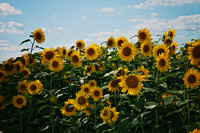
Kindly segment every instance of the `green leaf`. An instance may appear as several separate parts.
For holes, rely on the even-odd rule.
[[[40,107],[38,111],[39,112],[45,108],[49,107],[49,105],[44,105]]]
[[[133,104],[129,104],[130,107],[139,112],[142,111],[137,107],[135,107],[137,106]]]
[[[153,88],[143,87],[144,90],[151,92],[155,92],[157,91]]]
[[[135,127],[139,122],[138,118],[134,118],[130,123],[128,123],[124,129],[126,131],[127,131]]]
[[[30,41],[30,39],[26,39],[28,40],[24,40],[20,45],[24,44],[25,43]]]
[[[180,101],[182,100],[176,101],[176,105],[179,106],[183,105],[189,102],[189,100],[187,99],[184,101]]]
[[[42,50],[46,48],[40,47],[36,45],[36,48],[42,49]]]
[[[161,78],[160,77],[160,82],[165,83],[168,77],[172,77],[172,76],[176,75],[176,72],[172,72],[174,73],[170,73],[165,76]]]
[[[36,105],[42,103],[44,103],[48,100],[41,100],[35,103]]]
[[[174,111],[172,111],[167,113],[166,115],[167,117],[180,112],[182,111],[182,108]]]
[[[159,85],[161,86],[166,89],[167,89],[167,83],[163,83]]]
[[[21,52],[27,51],[31,48],[26,48],[28,49],[22,49]]]
[[[155,108],[158,104],[159,103],[153,102],[147,102],[145,106],[143,106],[147,109],[151,109]]]
[[[119,101],[118,106],[128,103],[129,105],[130,101],[128,100],[124,101],[120,102]]]
[[[172,104],[173,100],[174,100],[174,96],[173,95],[169,95],[165,97],[164,100],[164,104],[167,105]]]

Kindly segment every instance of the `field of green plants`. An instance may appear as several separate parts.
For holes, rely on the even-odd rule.
[[[26,53],[20,57],[12,58],[0,64],[0,131],[7,133],[16,133],[14,132],[27,133],[49,132],[56,133],[74,133],[78,132],[83,133],[105,133],[107,132],[120,133],[200,133],[200,91],[199,87],[200,83],[200,40],[194,39],[180,45],[178,50],[178,43],[173,41],[176,36],[174,29],[170,29],[159,36],[158,41],[153,41],[150,31],[146,28],[138,30],[138,34],[128,38],[120,35],[118,38],[110,37],[104,42],[97,44],[93,43],[86,46],[83,40],[78,40],[69,50],[65,47],[47,48],[43,48],[42,45],[46,38],[44,32],[40,29],[36,29],[29,35],[29,39],[22,41],[21,45],[27,48],[20,51]],[[132,38],[138,38],[138,42],[132,42]],[[33,52],[37,50],[41,52]]]

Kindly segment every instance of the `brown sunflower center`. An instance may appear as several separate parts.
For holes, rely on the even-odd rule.
[[[28,72],[25,70],[24,69],[21,73],[25,76],[28,75]]]
[[[109,40],[107,44],[108,46],[112,46],[113,45],[113,41],[111,40]]]
[[[124,48],[123,49],[123,55],[127,56],[131,55],[132,50],[130,49],[132,48],[126,47]]]
[[[138,85],[139,81],[137,77],[135,76],[130,76],[124,81],[126,81],[126,85],[130,88],[136,88]]]
[[[117,72],[117,76],[120,77],[118,76],[123,76],[125,73],[125,71],[121,69]]]
[[[99,90],[95,90],[94,92],[94,96],[97,97],[101,96],[100,95],[100,94]]]
[[[20,70],[21,66],[18,64],[16,64],[16,69],[19,70]]]
[[[77,55],[73,55],[75,56],[72,56],[72,61],[76,63],[79,62],[79,59]]]
[[[104,110],[103,115],[105,116],[109,116],[108,110]]]
[[[80,43],[77,43],[77,45],[80,49],[82,47],[82,43],[78,42]]]
[[[59,64],[57,61],[53,61],[52,64],[53,67],[56,68],[60,65]]]
[[[117,80],[113,80],[111,83],[111,86],[114,87],[118,87],[118,83],[122,80],[119,79],[115,79]]]
[[[167,39],[166,42],[168,44],[172,43],[172,40],[171,39]]]
[[[36,85],[31,85],[30,89],[33,91],[36,90],[37,86],[36,88]]]
[[[165,59],[160,59],[159,62],[159,66],[164,67],[166,66],[166,62]]]
[[[189,74],[188,81],[190,83],[195,83],[196,79],[196,76],[192,74],[190,76]]]
[[[84,105],[86,102],[86,98],[84,96],[80,96],[78,99],[78,103],[81,105]]]
[[[47,53],[46,51],[45,57],[49,60],[53,58],[54,57],[54,53],[52,51],[48,51]]]
[[[26,61],[23,57],[21,61],[24,66],[26,63]]]
[[[143,51],[146,52],[148,52],[150,48],[148,47],[150,46],[146,45],[143,47]]]
[[[175,51],[175,46],[173,45],[172,46],[172,47]]]
[[[65,54],[66,56],[66,50],[64,48],[62,52],[64,56]]]
[[[4,67],[5,71],[12,71],[14,67],[13,64],[11,64],[7,63],[7,65],[6,63]]]
[[[22,104],[23,103],[23,99],[21,98],[19,98],[16,100],[17,104]]]
[[[91,56],[92,55],[94,55],[95,51],[93,48],[89,48],[87,51],[87,54]]]
[[[40,33],[36,33],[35,35],[36,39],[40,40],[41,38],[42,40],[42,35]]]
[[[85,87],[84,90],[84,92],[88,93],[89,92],[89,88]]]
[[[161,48],[162,49],[158,49],[157,51],[157,55],[158,57],[161,53],[165,53],[165,50]]]
[[[30,56],[29,61],[30,64],[33,63],[34,59],[35,58],[31,57]]]
[[[196,46],[195,48],[194,46],[193,53],[194,58],[200,58],[200,46]]]
[[[123,42],[123,40],[119,40],[117,44],[117,45],[121,47],[123,45],[121,45]]]
[[[0,73],[0,78],[3,78],[4,76],[4,75],[1,71]]]
[[[72,112],[74,109],[74,107],[70,107],[73,105],[71,104],[67,104],[65,108],[66,111],[68,112]]]
[[[26,85],[24,84],[23,83],[20,87],[21,90],[26,90]]]
[[[87,72],[90,72],[91,71],[91,67],[90,65],[87,69]]]
[[[143,32],[142,31],[139,35],[142,40],[144,40],[146,38],[146,34]]]
[[[92,83],[91,81],[90,86],[94,86],[95,85],[93,81]]]

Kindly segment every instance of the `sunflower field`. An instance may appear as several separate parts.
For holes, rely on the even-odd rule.
[[[118,38],[110,37],[104,42],[97,44],[93,43],[86,46],[83,40],[79,40],[69,50],[65,46],[54,48],[43,48],[42,43],[46,40],[44,32],[40,29],[35,29],[28,39],[23,41],[20,45],[27,46],[31,44],[30,48],[20,50],[26,53],[20,57],[12,58],[0,64],[0,131],[7,133],[11,132],[30,133],[46,132],[59,133],[74,133],[78,132],[83,133],[104,133],[108,132],[121,133],[200,133],[200,91],[199,87],[200,83],[200,40],[193,39],[183,44],[178,51],[178,43],[173,41],[176,34],[174,29],[170,29],[159,36],[158,41],[153,41],[150,31],[146,28],[138,30],[137,34],[129,39],[123,36],[119,36]],[[133,37],[138,38],[138,42],[130,42]],[[41,52],[33,52],[36,48]]]

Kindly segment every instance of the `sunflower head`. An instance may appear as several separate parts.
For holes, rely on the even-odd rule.
[[[19,81],[18,84],[18,92],[21,93],[27,93],[28,84],[27,80],[22,80],[24,81]]]
[[[56,52],[54,48],[51,48],[43,50],[42,57],[43,60],[48,62],[49,61],[52,59],[53,59],[59,56],[58,52]]]
[[[152,48],[152,43],[149,41],[145,41],[145,42],[141,44],[141,53],[146,57],[147,56],[151,56]]]
[[[32,72],[28,69],[30,68],[25,67],[21,69],[20,72],[23,76],[24,78],[28,78],[28,77],[31,73]]]
[[[32,81],[29,83],[28,84],[28,92],[31,94],[37,94],[40,90],[40,86],[41,88],[40,83],[39,85],[37,79],[36,81]]]
[[[120,48],[124,42],[128,42],[128,39],[123,36],[119,36],[117,39],[116,37],[115,44],[117,47],[118,48]]]
[[[87,74],[88,73],[93,74],[91,73],[95,72],[95,65],[93,64],[88,65],[90,66],[85,66],[85,70]]]
[[[174,38],[176,34],[175,35],[175,30],[171,28],[168,32],[168,36],[173,39]]]
[[[93,104],[89,104],[85,110],[84,108],[84,112],[86,116],[90,116],[91,114],[91,110],[94,109],[95,106]]]
[[[105,64],[102,62],[96,62],[99,64],[95,66],[97,68],[102,71],[103,70],[107,69],[105,68]]]
[[[21,108],[26,105],[26,98],[22,95],[16,95],[18,96],[14,96],[12,101],[13,105],[17,108]]]
[[[109,48],[109,49],[115,46],[115,41],[114,37],[111,36],[111,38],[110,36],[106,42],[107,48]]]
[[[145,66],[142,66],[138,68],[134,71],[137,72],[141,72],[141,75],[145,77],[146,79],[149,75],[149,70],[145,68],[143,67]]]
[[[100,50],[101,51],[97,44],[93,44],[95,43],[91,44],[84,50],[84,54],[86,55],[84,55],[87,60],[96,60],[99,56],[101,54]]]
[[[3,62],[3,68],[4,72],[8,75],[13,75],[15,73],[16,69],[16,68],[15,64],[7,61],[5,62]]]
[[[35,29],[33,33],[33,36],[37,43],[44,43],[45,39],[45,36],[43,31],[41,30],[43,29]]]
[[[160,54],[164,53],[163,54],[168,57],[169,53],[169,49],[164,45],[160,44],[156,46],[155,46],[153,50],[153,54],[154,58],[157,58]]]
[[[60,110],[63,115],[68,116],[72,116],[76,114],[76,107],[75,109],[74,104],[75,100],[73,99],[68,99],[68,101],[66,101],[64,107],[61,109]]]
[[[90,93],[90,85],[88,84],[84,84],[82,85],[81,86],[81,91],[89,95]]]
[[[92,87],[91,90],[91,95],[93,99],[95,102],[99,101],[100,98],[102,98],[103,93],[101,88],[97,87]]]
[[[184,81],[185,86],[186,84],[186,88],[190,88],[193,89],[199,86],[200,84],[200,74],[197,69],[191,69],[187,71],[183,79]]]
[[[51,60],[49,66],[50,70],[52,70],[54,72],[58,72],[62,70],[63,68],[63,60],[59,58],[55,58]]]
[[[6,73],[4,71],[0,70],[0,82],[4,80],[4,78],[6,75]]]
[[[115,92],[120,90],[122,88],[120,87],[119,86],[119,82],[121,82],[121,79],[119,78],[117,79],[111,80],[108,85],[108,91]]]
[[[57,101],[57,97],[55,96],[51,96],[49,99],[51,103],[56,103]]]
[[[96,87],[97,86],[97,82],[95,80],[91,80],[87,83],[91,86],[89,87]]]
[[[146,28],[142,29],[139,29],[138,34],[138,38],[140,42],[144,42],[150,40],[151,40],[151,36],[150,31]]]
[[[119,67],[116,71],[115,69],[115,73],[112,75],[116,78],[117,78],[121,76],[125,76],[127,74],[128,70],[128,68],[126,67],[121,68],[123,67]]]
[[[100,112],[100,118],[104,121],[102,122],[106,122],[110,119],[111,115],[111,106],[106,106],[108,107],[104,107]]]
[[[191,64],[194,65],[198,64],[200,60],[200,40],[195,41],[193,42],[191,47],[188,48],[189,52],[189,54],[188,52],[189,56],[188,59],[191,60]]]
[[[88,104],[88,101],[89,95],[88,95],[84,92],[82,91],[78,91],[80,92],[76,93],[76,98],[74,104],[75,108],[79,109],[77,110],[82,110],[86,108],[87,108]]]
[[[118,113],[115,107],[113,107],[113,109],[112,107],[110,111],[111,115],[110,119],[107,120],[109,121],[107,121],[109,125],[116,122],[119,116],[119,111]]]
[[[83,40],[78,40],[76,43],[76,48],[79,49],[83,49],[85,46],[85,44]]]
[[[68,56],[68,51],[64,45],[62,48],[61,46],[61,52],[62,56],[60,57],[64,58],[67,58]]]
[[[164,53],[160,54],[156,59],[156,67],[160,72],[167,71],[168,71],[169,67],[170,67],[170,63],[168,57],[165,56]]]
[[[165,38],[163,42],[165,44],[163,45],[170,46],[172,44],[173,40],[172,38],[168,37],[166,38]]]
[[[81,66],[82,62],[82,58],[81,57],[80,52],[76,51],[73,51],[70,57],[71,64],[74,66]]]
[[[22,65],[21,61],[18,60],[15,64],[16,66],[16,70],[19,71],[22,69],[23,63]]]

